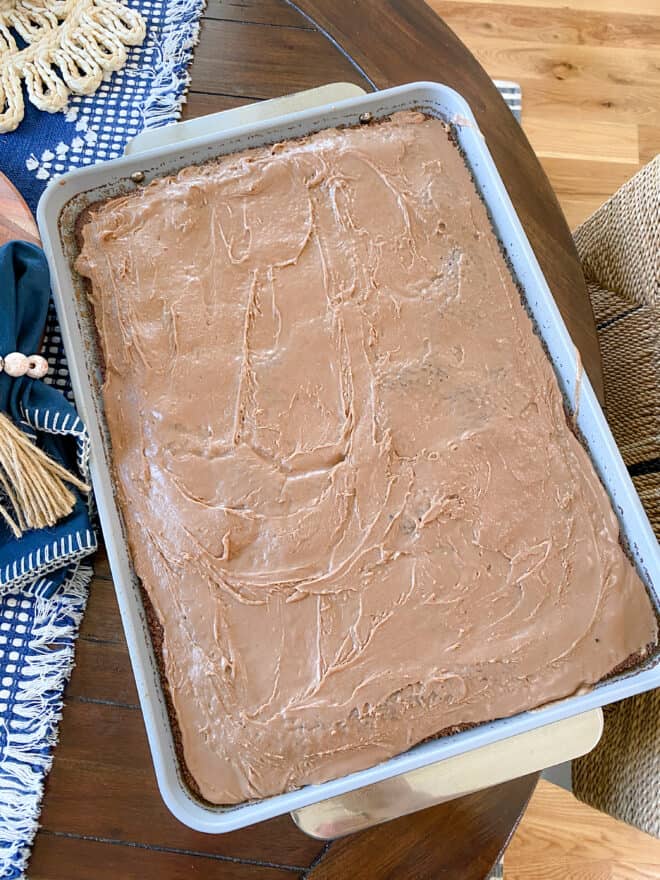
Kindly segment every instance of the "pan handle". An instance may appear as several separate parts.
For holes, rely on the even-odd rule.
[[[267,100],[257,102],[154,129],[146,129],[128,142],[125,149],[125,155],[132,155],[166,145],[182,143],[201,136],[223,132],[245,125],[336,102],[364,95],[366,91],[356,84],[339,82]]]
[[[543,769],[578,757],[592,750],[600,739],[603,728],[603,710],[596,709],[525,732],[389,779],[292,811],[290,815],[297,826],[307,834],[317,839],[331,839],[360,831],[373,826]]]

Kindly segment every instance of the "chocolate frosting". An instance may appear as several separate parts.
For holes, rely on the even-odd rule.
[[[588,457],[566,422],[557,381],[525,310],[464,162],[442,123],[408,111],[382,123],[319,134],[226,157],[98,205],[82,230],[84,244],[76,268],[91,279],[93,306],[105,363],[104,401],[118,492],[134,564],[164,628],[163,658],[188,768],[205,799],[232,804],[366,768],[448,728],[511,715],[586,688],[657,640],[656,623],[646,590],[620,546],[618,522]]]

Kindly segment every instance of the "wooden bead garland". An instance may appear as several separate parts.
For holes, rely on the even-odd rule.
[[[39,355],[33,355],[28,358],[28,368],[27,373],[28,377],[36,379],[44,378],[48,372],[49,368],[48,361],[43,357]]]
[[[18,378],[26,375],[31,378],[40,379],[44,377],[47,373],[49,368],[47,360],[43,357],[39,355],[35,355],[27,356],[19,352],[12,352],[7,354],[4,358],[0,357],[0,372],[4,371],[8,375],[14,378]]]

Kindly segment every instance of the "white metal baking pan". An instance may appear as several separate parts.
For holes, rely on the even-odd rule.
[[[660,550],[587,377],[578,378],[580,369],[575,349],[471,111],[464,99],[452,89],[435,83],[415,83],[232,128],[220,134],[211,133],[63,175],[48,187],[38,206],[38,224],[51,272],[52,284],[79,410],[89,429],[91,440],[91,475],[160,790],[170,810],[184,823],[198,830],[213,833],[230,831],[354,790],[655,687],[660,686],[660,655],[656,654],[639,667],[605,681],[586,694],[571,697],[540,709],[479,726],[469,731],[425,743],[367,770],[270,798],[226,808],[209,806],[197,800],[187,789],[178,766],[165,704],[137,582],[131,565],[113,492],[99,390],[99,367],[93,339],[89,307],[71,262],[76,253],[70,229],[76,215],[88,204],[132,188],[131,174],[146,181],[213,157],[306,134],[331,126],[356,124],[365,112],[378,119],[400,109],[419,108],[452,124],[459,143],[546,346],[570,409],[574,410],[579,396],[577,425],[619,517],[623,538],[658,610],[660,577]]]

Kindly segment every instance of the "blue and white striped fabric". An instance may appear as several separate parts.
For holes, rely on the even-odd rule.
[[[520,85],[516,82],[505,80],[495,80],[493,81],[505,102],[519,123],[521,121],[522,107],[522,93]]]

